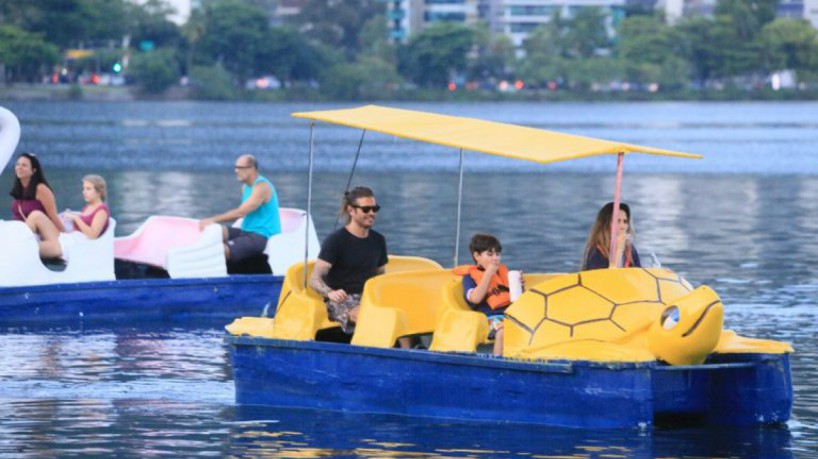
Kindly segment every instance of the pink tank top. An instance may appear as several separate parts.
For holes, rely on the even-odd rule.
[[[110,210],[107,205],[103,203],[98,206],[93,212],[87,215],[83,213],[80,214],[80,218],[86,225],[91,226],[95,216],[98,212],[103,211],[105,212],[107,216],[105,224],[100,234],[101,235],[106,231],[108,224],[108,220],[110,217]],[[86,211],[84,207],[82,212]]]
[[[13,199],[11,204],[13,220],[24,221],[34,210],[39,210],[45,214],[45,209],[42,203],[36,199],[27,199],[23,200]]]

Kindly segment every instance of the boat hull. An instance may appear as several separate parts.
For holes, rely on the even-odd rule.
[[[273,316],[283,278],[279,276],[263,275],[237,275],[214,278],[174,279],[138,279],[0,288],[0,325],[9,326],[40,324],[70,326],[92,322],[127,325],[160,321],[189,322],[206,322],[221,325],[229,322],[238,316],[260,316],[265,310]]]
[[[773,355],[755,362],[721,363],[687,367],[685,371],[667,371],[655,363],[600,363],[581,361],[554,363],[519,362],[483,356],[432,353],[427,351],[371,348],[332,343],[291,341],[246,337],[226,336],[231,353],[237,404],[265,405],[501,422],[517,422],[583,428],[650,428],[657,416],[677,412],[717,424],[742,425],[785,422],[788,417],[792,399],[788,355]],[[743,386],[728,407],[716,399],[735,386]],[[759,388],[759,379],[774,382],[763,388]],[[761,400],[773,394],[776,402]],[[686,384],[690,379],[697,380],[699,384]],[[745,397],[752,392],[756,397]]]

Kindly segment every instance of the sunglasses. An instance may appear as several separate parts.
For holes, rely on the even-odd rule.
[[[376,213],[380,210],[381,206],[376,204],[377,205],[371,206],[367,206],[351,205],[351,207],[358,209],[359,209],[364,213],[369,213],[371,212]]]

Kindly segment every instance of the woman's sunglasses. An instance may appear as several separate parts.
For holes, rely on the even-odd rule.
[[[369,213],[371,212],[376,213],[380,210],[381,206],[380,205],[368,206],[364,206],[354,205],[354,204],[350,206],[357,209],[359,209],[364,213]]]

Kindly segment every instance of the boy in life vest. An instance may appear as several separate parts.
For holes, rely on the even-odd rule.
[[[502,355],[503,347],[503,320],[505,311],[511,303],[509,284],[508,267],[500,263],[502,248],[500,242],[495,236],[486,234],[474,234],[468,247],[476,265],[456,268],[456,273],[463,275],[463,288],[466,301],[471,308],[486,315],[489,322],[489,339],[494,339],[494,355]]]

